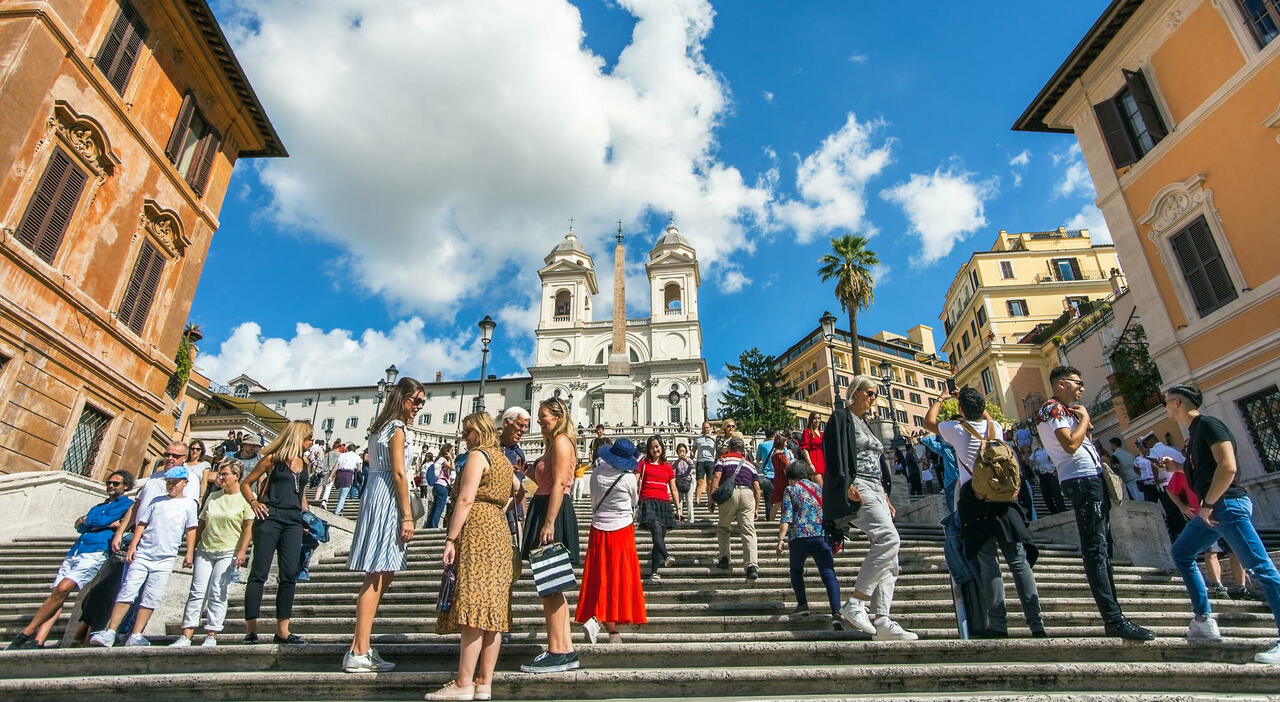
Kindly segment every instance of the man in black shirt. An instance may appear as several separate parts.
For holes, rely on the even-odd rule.
[[[1251,497],[1236,483],[1237,465],[1233,435],[1222,421],[1200,413],[1202,394],[1193,385],[1176,385],[1166,392],[1165,409],[1188,436],[1186,463],[1182,464],[1167,456],[1159,460],[1166,471],[1185,471],[1188,483],[1200,501],[1199,512],[1185,526],[1172,548],[1173,560],[1182,575],[1196,615],[1190,623],[1187,637],[1189,641],[1218,643],[1221,639],[1216,622],[1210,617],[1211,609],[1204,580],[1196,563],[1197,556],[1221,537],[1225,539],[1254,580],[1262,589],[1280,631],[1280,577],[1251,521],[1253,507]],[[1280,666],[1280,640],[1269,649],[1255,655],[1255,662]]]

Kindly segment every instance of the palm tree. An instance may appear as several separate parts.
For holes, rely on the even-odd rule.
[[[879,264],[877,253],[868,248],[869,241],[866,237],[856,234],[847,234],[838,238],[831,238],[832,252],[819,257],[820,267],[818,271],[822,281],[836,280],[835,296],[849,316],[853,372],[858,375],[861,371],[857,326],[857,312],[870,306],[874,300],[874,280],[870,269]]]

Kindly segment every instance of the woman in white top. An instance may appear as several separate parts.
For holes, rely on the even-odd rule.
[[[433,500],[430,514],[428,520],[428,528],[437,528],[444,513],[453,479],[453,446],[445,443],[440,450],[440,455],[434,463],[436,479],[433,488]]]
[[[617,624],[642,624],[647,621],[646,608],[634,535],[633,514],[639,495],[639,487],[635,473],[637,465],[635,444],[626,439],[619,439],[611,445],[600,447],[599,457],[591,474],[591,500],[593,515],[575,620],[583,625],[591,642],[595,643],[602,621],[608,630],[610,644],[622,641]]]

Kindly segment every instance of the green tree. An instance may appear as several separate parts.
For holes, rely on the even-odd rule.
[[[777,368],[775,357],[762,354],[755,346],[741,353],[737,365],[728,364],[727,389],[720,400],[720,417],[734,419],[740,431],[751,434],[759,429],[783,428],[791,426],[794,422],[795,414],[786,404],[787,399],[794,392],[783,373]]]
[[[823,282],[836,279],[835,295],[843,310],[848,313],[852,343],[852,360],[855,373],[861,372],[857,325],[857,314],[859,310],[868,308],[874,301],[874,282],[871,269],[879,263],[877,254],[868,248],[869,239],[857,234],[847,234],[841,237],[831,239],[832,252],[820,257],[818,272]]]
[[[1160,404],[1160,390],[1162,379],[1158,368],[1149,355],[1147,338],[1143,327],[1139,323],[1128,327],[1119,338],[1111,355],[1114,383],[1113,394],[1121,397],[1127,417],[1135,418]]]
[[[944,401],[939,409],[938,418],[939,421],[946,421],[958,418],[960,414],[958,406],[958,402],[954,397]],[[1011,426],[1011,422],[1003,413],[1000,407],[996,404],[988,401],[985,406],[987,412],[995,421],[1005,427]]]

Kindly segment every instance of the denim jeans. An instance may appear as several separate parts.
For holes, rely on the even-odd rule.
[[[1125,618],[1116,598],[1110,559],[1112,552],[1108,513],[1110,506],[1100,476],[1065,480],[1061,485],[1074,510],[1085,573],[1098,609],[1104,623],[1115,623]]]
[[[832,617],[838,616],[841,602],[840,590],[834,567],[834,561],[830,546],[824,536],[793,538],[789,543],[789,571],[790,581],[798,605],[806,607],[808,603],[803,574],[805,562],[812,555],[828,597]]]
[[[1261,587],[1280,631],[1280,577],[1251,521],[1253,506],[1251,497],[1222,498],[1211,513],[1218,522],[1217,527],[1210,527],[1198,516],[1188,521],[1172,548],[1172,559],[1182,575],[1196,616],[1207,615],[1212,611],[1202,574],[1196,564],[1197,556],[1221,537],[1225,539],[1249,575]]]
[[[1002,553],[1015,584],[1027,624],[1032,632],[1043,631],[1044,627],[1036,582],[1026,558],[1025,548],[1021,542],[1011,542],[1000,536],[987,540],[976,559],[980,570],[979,586],[987,606],[987,630],[1007,633],[1007,614],[1002,576],[996,556],[997,545]]]
[[[433,498],[430,514],[428,520],[428,528],[435,528],[439,527],[446,508],[449,492],[449,488],[438,484],[433,487]]]

